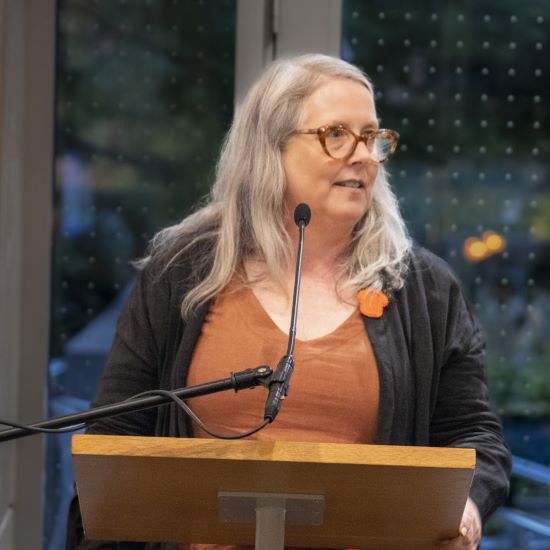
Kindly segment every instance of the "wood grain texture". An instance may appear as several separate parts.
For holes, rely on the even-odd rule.
[[[288,526],[285,544],[292,546],[348,548],[428,548],[439,536],[451,536],[456,533],[473,475],[475,450],[459,449],[282,442],[224,441],[205,439],[184,439],[99,436],[75,436],[72,443],[75,474],[86,532],[89,537],[110,540],[148,540],[211,543],[254,544],[254,525],[223,524],[217,520],[217,491],[245,491],[249,492],[323,494],[326,500],[324,525],[317,527]]]

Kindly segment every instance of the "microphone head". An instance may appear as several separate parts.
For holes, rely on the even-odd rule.
[[[297,226],[303,223],[305,227],[309,224],[311,217],[311,211],[309,206],[305,203],[299,203],[295,209],[294,214],[294,220]]]

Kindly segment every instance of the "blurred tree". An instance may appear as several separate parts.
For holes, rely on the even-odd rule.
[[[182,218],[210,188],[221,141],[229,126],[233,109],[235,0],[161,1],[61,0],[59,4],[56,121],[56,225],[53,262],[52,355],[60,355],[67,340],[102,310],[131,278],[134,273],[128,262],[142,255],[148,241],[158,229]],[[67,223],[71,216],[81,222]]]
[[[544,97],[550,84],[547,57],[550,4],[544,0],[526,0],[520,4],[512,0],[451,1],[443,3],[433,0],[422,3],[344,0],[342,56],[361,67],[373,78],[381,124],[401,133],[400,144],[387,169],[415,239],[448,260],[461,279],[488,335],[488,363],[495,403],[502,414],[515,418],[548,419],[550,415],[550,345],[547,336],[550,313],[548,267],[550,259],[550,197],[548,159],[550,153],[549,114]],[[477,263],[466,262],[461,250],[467,237],[480,237],[488,228],[504,236],[508,244],[504,252]],[[550,461],[550,448],[544,454]]]

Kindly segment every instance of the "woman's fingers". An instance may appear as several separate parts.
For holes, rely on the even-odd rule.
[[[459,535],[455,538],[443,540],[437,543],[436,548],[448,550],[476,550],[478,546],[481,536],[481,521],[477,507],[472,499],[468,498],[460,525],[459,530]]]

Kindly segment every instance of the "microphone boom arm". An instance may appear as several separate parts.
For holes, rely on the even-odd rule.
[[[296,265],[292,306],[288,346],[286,354],[281,358],[269,383],[269,394],[265,404],[264,415],[264,420],[273,422],[279,411],[282,402],[288,394],[289,388],[289,384],[294,368],[294,350],[295,346],[298,304],[302,266],[302,262],[305,227],[309,223],[311,215],[310,209],[307,205],[302,203],[295,209],[294,218],[299,230],[299,238],[296,261]]]

